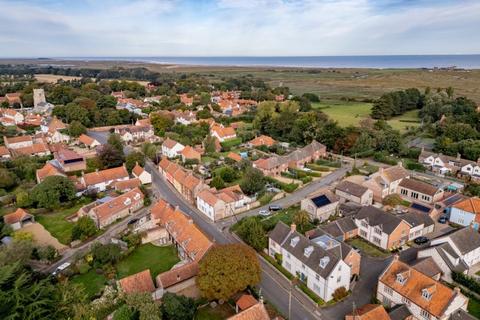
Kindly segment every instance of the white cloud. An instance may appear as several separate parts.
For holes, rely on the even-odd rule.
[[[475,1],[441,2],[421,2],[405,6],[399,1],[393,1],[394,7],[366,0],[317,1],[277,0],[221,0],[210,3],[197,1],[189,2],[177,0],[101,0],[84,0],[80,2],[60,1],[0,1],[0,56],[158,56],[181,55],[185,56],[206,55],[344,55],[369,54],[480,53],[480,34],[475,30],[480,30],[480,2]]]

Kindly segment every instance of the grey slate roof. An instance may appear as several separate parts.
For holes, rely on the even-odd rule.
[[[442,271],[438,265],[435,262],[432,257],[428,257],[415,261],[412,265],[412,267],[418,271],[430,277],[437,275],[442,273]]]
[[[276,226],[269,235],[270,238],[281,245],[283,249],[284,249],[323,278],[327,278],[330,274],[341,258],[337,254],[339,253],[332,250],[326,250],[296,231],[290,233],[290,228],[282,222],[278,222]],[[320,259],[325,257],[329,257],[329,261],[325,268],[320,268]],[[313,246],[313,252],[307,257],[304,253],[304,249],[310,246]],[[294,246],[291,245],[291,239],[298,237],[298,243]],[[284,239],[278,238],[287,231],[288,228],[289,231]]]
[[[389,312],[390,319],[393,320],[404,320],[408,317],[412,315],[408,309],[409,308],[405,305],[399,305],[395,307]]]
[[[319,227],[327,233],[336,238],[341,237],[345,234],[345,233],[350,232],[358,228],[355,223],[353,219],[350,217],[344,217]]]
[[[398,218],[398,217],[388,213],[384,212],[384,211],[373,206],[365,206],[359,211],[355,217],[355,219],[363,220],[367,220],[368,224],[371,226],[379,226],[385,233],[389,234],[395,230],[398,226],[398,225],[402,223],[402,219]]]
[[[345,180],[343,181],[337,185],[336,189],[352,195],[361,198],[359,197],[363,196],[368,190],[369,189],[361,185],[351,182],[347,180]]]
[[[475,320],[478,319],[469,314],[465,311],[461,309],[459,309],[455,311],[450,315],[449,320]]]
[[[419,213],[415,213],[411,212],[413,213],[408,213],[401,215],[397,216],[400,218],[404,220],[413,227],[423,224],[425,228],[426,227],[433,225],[435,223],[431,217],[427,214]]]
[[[465,254],[472,251],[480,246],[480,233],[472,228],[467,227],[458,230],[454,232],[449,235],[450,238],[458,249],[459,249],[462,254]]]
[[[327,236],[337,241],[339,245],[326,250],[332,252],[343,259],[344,260],[353,249],[351,246],[342,241],[336,240],[334,235],[331,234],[327,231],[322,228],[317,228],[309,232],[308,237],[310,239],[314,240],[319,237],[323,236]]]
[[[344,216],[355,216],[358,212],[363,206],[354,202],[348,202],[344,203],[340,203],[338,209],[340,214],[341,214]]]
[[[404,178],[400,183],[399,186],[411,190],[416,191],[420,193],[428,195],[433,196],[437,193],[438,189],[438,188],[434,187],[434,186],[422,181],[408,178]]]

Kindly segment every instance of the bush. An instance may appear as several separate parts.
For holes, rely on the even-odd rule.
[[[314,179],[310,176],[308,176],[306,177],[300,178],[300,182],[301,180],[303,184],[306,184],[312,181]]]
[[[333,294],[333,298],[335,301],[339,301],[346,297],[348,294],[348,292],[345,287],[340,287],[336,289]]]
[[[297,285],[300,289],[316,303],[319,305],[323,305],[325,302],[316,294],[303,283],[301,282],[300,281]]]
[[[91,268],[91,267],[88,263],[84,262],[82,262],[77,265],[78,272],[81,274],[86,274]]]
[[[277,263],[281,265],[283,260],[283,258],[282,254],[278,253],[274,253],[276,254],[274,256],[277,262]]]
[[[72,240],[85,240],[90,237],[96,234],[97,230],[97,228],[94,222],[91,218],[87,216],[83,216],[82,218],[81,216],[73,227],[71,236]]]
[[[375,152],[374,155],[374,160],[380,162],[391,165],[395,165],[398,163],[398,159],[391,157],[384,152]]]

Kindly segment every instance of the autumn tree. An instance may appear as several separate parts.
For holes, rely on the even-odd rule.
[[[225,245],[218,245],[209,250],[199,264],[199,274],[197,280],[197,284],[201,292],[204,297],[211,300],[218,299],[227,299],[236,293],[245,289],[249,286],[254,286],[260,282],[261,268],[257,257],[255,251],[247,246],[239,244],[229,244]]]
[[[305,229],[310,223],[310,217],[308,213],[304,210],[300,210],[296,212],[293,217],[293,223],[297,225],[298,226],[300,230],[305,230]]]

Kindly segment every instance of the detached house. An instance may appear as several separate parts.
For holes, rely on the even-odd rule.
[[[330,301],[333,297],[333,293],[339,288],[343,287],[348,291],[350,286],[351,268],[342,258],[335,249],[340,243],[317,241],[319,242],[312,241],[296,231],[295,225],[289,227],[280,221],[269,234],[269,255],[274,258],[276,254],[281,255],[282,265],[287,271],[293,275],[297,275],[299,279],[305,283],[312,291],[325,301]]]
[[[132,169],[132,173],[134,177],[138,178],[141,182],[143,184],[149,184],[152,182],[152,178],[150,173],[149,173],[137,163],[136,163],[135,167]]]
[[[335,194],[340,197],[348,201],[351,201],[363,205],[371,205],[373,202],[373,192],[368,188],[350,181],[344,180],[338,184],[335,190]]]
[[[261,135],[253,139],[247,143],[247,146],[251,148],[256,147],[262,146],[264,145],[268,147],[275,145],[277,142],[272,138],[268,136],[264,135]]]
[[[480,219],[480,199],[477,197],[471,197],[473,198],[468,198],[455,203],[451,207],[450,212],[450,216],[449,220],[454,223],[463,226],[472,226],[475,230],[479,231]]]
[[[358,233],[360,237],[377,246],[385,250],[389,250],[400,247],[406,243],[409,240],[410,226],[407,222],[392,214],[387,213],[373,206],[362,207],[355,217],[355,223],[358,228]]]
[[[399,261],[397,255],[381,275],[378,282],[376,298],[389,308],[399,305],[405,305],[415,319],[449,320],[450,316],[459,310],[466,310],[468,302],[468,298],[463,295],[458,288],[451,289],[440,282],[429,277],[404,263]]]
[[[24,209],[18,208],[15,212],[8,214],[4,215],[4,222],[5,224],[10,226],[14,231],[21,229],[24,225],[35,222],[34,216],[26,212]]]
[[[397,193],[403,198],[408,201],[418,201],[429,204],[440,201],[444,195],[444,191],[432,185],[422,181],[409,178],[405,178],[399,183]]]
[[[178,156],[185,147],[185,146],[181,144],[176,141],[169,138],[167,138],[163,143],[161,149],[163,157],[164,156],[170,158],[174,158]]]
[[[224,127],[221,125],[215,124],[211,127],[210,132],[211,136],[215,137],[216,138],[221,142],[223,142],[229,139],[232,139],[237,137],[235,131],[232,127]]]
[[[89,149],[93,149],[100,145],[100,143],[95,139],[85,134],[83,134],[78,138],[78,142],[81,144],[82,144]]]
[[[117,281],[118,286],[121,291],[127,294],[140,293],[153,293],[156,289],[149,269],[140,272],[126,277],[121,279]]]
[[[328,220],[330,216],[336,214],[339,202],[339,198],[329,191],[325,191],[318,194],[314,196],[305,198],[301,202],[301,209],[306,211],[310,215],[312,220],[317,219],[321,222]]]
[[[417,258],[422,258],[431,257],[440,268],[442,271],[442,278],[447,281],[452,281],[451,275],[452,271],[459,272],[466,274],[470,272],[470,270],[479,270],[471,267],[478,265],[480,261],[480,234],[474,229],[467,227],[455,231],[449,234],[431,240],[430,247],[420,250],[417,254]]]
[[[195,160],[199,162],[201,161],[201,154],[196,150],[190,146],[185,146],[185,147],[180,153],[180,155],[183,163],[189,160]]]

